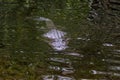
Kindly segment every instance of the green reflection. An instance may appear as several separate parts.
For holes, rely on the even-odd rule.
[[[115,67],[119,68],[119,56],[120,50],[119,44],[120,34],[119,36],[120,27],[119,11],[115,10],[111,10],[111,8],[105,8],[105,6],[100,6],[102,7],[96,10],[98,16],[92,21],[87,20],[87,18],[91,9],[89,6],[88,0],[9,0],[3,1],[5,0],[0,0],[0,56],[0,79],[11,80],[13,79],[42,80],[43,76],[50,75],[55,75],[54,79],[56,80],[61,77],[66,77],[70,79],[77,79],[75,80],[84,79],[119,79],[120,75],[119,70]],[[63,51],[56,51],[48,44],[47,39],[42,36],[45,33],[49,31],[49,30],[46,26],[45,22],[40,22],[33,19],[37,17],[45,17],[51,19],[54,23],[57,29],[63,31],[67,33],[68,41],[68,45],[66,45],[70,47]],[[79,54],[84,56],[82,57],[78,56]],[[54,68],[58,68],[57,72]],[[110,4],[114,4],[111,1]],[[100,2],[102,3],[107,4],[104,2]]]

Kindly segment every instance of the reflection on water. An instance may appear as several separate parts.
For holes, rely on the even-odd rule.
[[[115,7],[119,6],[118,0],[113,0],[117,2],[113,2],[112,0],[66,0],[26,0],[8,0],[4,2],[9,2],[16,1],[17,4],[1,4],[0,8],[0,21],[1,19],[0,30],[0,80],[120,80],[120,57],[119,34],[119,26],[120,22],[116,14],[118,14],[117,8],[113,10],[111,7]],[[107,1],[112,1],[107,3],[107,7],[103,3]],[[110,8],[107,11],[108,6],[110,3]],[[34,16],[47,16],[45,17],[36,17]],[[88,2],[87,1],[91,2],[88,8]],[[1,0],[0,3],[5,1]],[[115,13],[112,16],[112,12]],[[116,15],[114,19],[114,15]]]
[[[67,38],[67,33],[62,31],[58,29],[51,19],[42,17],[38,18],[35,19],[38,21],[45,21],[46,23],[46,27],[48,28],[47,32],[46,32],[42,35],[45,40],[53,49],[53,51],[48,54],[51,56],[47,57],[47,61],[49,64],[47,68],[51,70],[53,74],[51,75],[47,74],[43,76],[43,80],[78,80],[78,78],[79,74],[76,79],[75,76],[72,76],[78,73],[83,73],[82,76],[79,77],[80,80],[91,80],[89,79],[87,79],[86,74],[85,72],[89,72],[89,75],[99,76],[103,76],[105,75],[110,76],[114,76],[119,77],[120,75],[120,73],[114,72],[115,71],[120,71],[119,66],[112,66],[111,63],[114,64],[120,64],[120,61],[114,58],[120,57],[119,56],[119,54],[113,54],[113,52],[119,53],[119,50],[107,51],[111,53],[107,54],[106,55],[106,56],[102,55],[105,54],[100,51],[97,52],[96,55],[93,56],[92,54],[90,55],[86,54],[88,53],[81,54],[74,51],[75,50],[66,51],[66,49],[69,49],[68,42],[69,40]],[[82,41],[87,42],[91,41],[91,39],[82,37],[77,37],[79,38],[73,39],[80,42]],[[104,43],[100,46],[107,48],[115,47],[116,46],[111,43]],[[106,80],[105,77],[102,77],[99,79]],[[97,80],[95,76],[94,78],[96,79],[91,79],[92,80]],[[113,58],[109,58],[112,56],[113,56]],[[109,57],[106,57],[107,55]],[[77,65],[78,63],[79,65],[79,66]],[[78,67],[78,71],[77,69]],[[88,73],[87,74],[88,76]]]
[[[69,59],[59,58],[50,58],[51,61],[60,62],[61,63],[65,63],[69,64],[70,63]]]
[[[76,38],[79,40],[87,41],[91,40],[89,39],[83,38],[81,37]]]
[[[120,71],[120,66],[110,66],[109,68],[112,70],[119,71]]]
[[[78,53],[72,52],[74,53],[67,52],[69,53],[65,53],[65,55],[67,55],[79,57],[84,57],[84,55]]]
[[[64,67],[60,66],[62,67],[58,66],[49,66],[50,69],[61,72],[62,76],[63,75],[73,74],[75,70],[74,71],[73,67],[69,66],[71,67],[67,66],[69,67]]]
[[[76,79],[68,77],[56,75],[45,75],[47,76],[43,76],[43,80],[74,80]]]
[[[92,74],[98,75],[97,74],[101,75],[99,74],[103,75],[107,75],[116,76],[120,77],[120,74],[118,73],[113,72],[109,72],[99,71],[93,70],[92,71],[91,70]]]
[[[103,46],[106,46],[111,47],[115,45],[108,43],[104,43]]]
[[[46,27],[48,28],[48,32],[44,33],[43,36],[43,37],[48,39],[47,43],[48,41],[48,43],[54,50],[51,55],[56,56],[54,55],[63,55],[60,57],[56,57],[58,56],[54,57],[48,57],[48,62],[50,63],[50,67],[49,65],[48,68],[57,72],[60,72],[61,75],[69,75],[74,74],[75,70],[72,66],[72,63],[70,59],[68,58],[62,57],[64,54],[64,57],[66,53],[66,55],[77,56],[81,56],[77,53],[72,52],[74,53],[64,52],[62,54],[58,53],[55,52],[58,51],[63,51],[68,48],[68,39],[66,37],[67,33],[57,29],[57,28],[52,21],[53,20],[51,20],[47,18],[41,17],[35,20],[41,21],[45,21],[46,23]],[[67,76],[53,75],[47,75],[43,77],[43,80],[74,80],[76,79]]]

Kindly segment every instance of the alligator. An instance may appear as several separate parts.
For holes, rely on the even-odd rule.
[[[67,47],[68,38],[67,40],[66,35],[67,33],[57,29],[57,28],[51,19],[50,19],[43,17],[38,17],[40,18],[35,18],[35,20],[40,21],[45,21],[46,25],[46,27],[50,30],[46,33],[42,35],[50,40],[48,41],[47,41],[52,48],[57,51],[61,51],[66,49],[68,46]]]

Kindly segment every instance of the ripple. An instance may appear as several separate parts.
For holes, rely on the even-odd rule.
[[[113,70],[120,71],[120,66],[110,66],[109,69]]]
[[[120,77],[120,74],[119,73],[111,72],[100,71],[94,70],[89,71],[92,72],[90,73],[97,75],[95,74],[104,75],[108,75]]]
[[[62,63],[68,64],[72,62],[68,59],[62,58],[49,58],[50,62],[51,61]]]
[[[72,67],[66,67],[54,66],[49,66],[49,68],[55,70],[55,71],[59,71],[64,75],[73,74],[75,71],[76,70]]]
[[[79,57],[84,57],[84,55],[77,53],[73,52],[72,53],[68,53],[64,54],[67,55]]]
[[[108,59],[104,61],[107,61],[105,62],[113,63],[120,64],[120,61],[118,60]]]
[[[104,43],[103,46],[110,47],[115,46],[112,44],[108,43]]]
[[[43,80],[76,80],[74,78],[70,77],[63,76],[57,75],[44,75],[43,78]]]
[[[80,37],[77,38],[78,40],[89,41],[90,39]]]

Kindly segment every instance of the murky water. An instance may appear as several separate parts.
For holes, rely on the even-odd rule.
[[[120,37],[119,33],[120,28],[119,23],[120,25],[119,16],[112,16],[106,13],[100,8],[101,6],[100,2],[96,0],[96,2],[92,1],[93,2],[83,1],[81,0],[79,4],[76,0],[73,5],[72,0],[67,2],[54,1],[49,2],[49,1],[38,2],[34,2],[34,0],[28,1],[30,0],[26,0],[22,2],[16,2],[12,4],[10,3],[0,4],[1,8],[0,9],[1,10],[0,25],[1,29],[0,34],[0,80],[119,80],[120,78]],[[114,14],[116,10],[109,10]],[[95,7],[95,4],[100,5],[100,6]],[[111,1],[110,5],[114,4]],[[62,4],[57,5],[59,2]],[[116,12],[118,13],[114,15],[116,15],[120,12]]]

